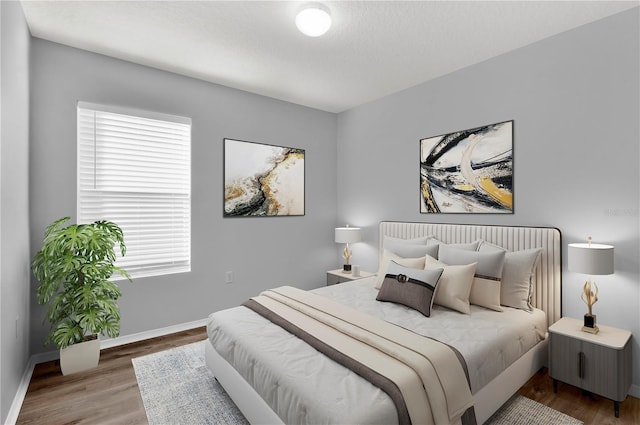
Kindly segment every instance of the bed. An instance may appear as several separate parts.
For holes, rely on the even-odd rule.
[[[547,327],[561,317],[561,233],[554,228],[391,222],[386,221],[379,224],[379,264],[388,264],[387,256],[394,245],[416,242],[430,246],[434,241],[440,245],[440,254],[460,253],[458,248],[475,252],[489,252],[504,251],[512,260],[522,253],[537,250],[527,302],[530,308],[498,306],[499,311],[470,303],[468,314],[435,303],[428,318],[406,306],[375,300],[380,291],[381,279],[376,276],[310,291],[430,338],[444,341],[465,358],[477,424],[483,423],[521,386],[547,362]],[[206,347],[206,363],[250,423],[372,423],[389,424],[398,422],[398,414],[392,400],[384,391],[317,351],[313,347],[246,307],[241,306],[211,314],[207,326],[209,338]]]

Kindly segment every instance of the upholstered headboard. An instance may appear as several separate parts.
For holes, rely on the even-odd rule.
[[[561,318],[561,234],[557,228],[478,225],[446,224],[383,221],[379,226],[379,252],[382,253],[383,236],[408,239],[426,236],[432,236],[445,243],[467,243],[482,239],[511,251],[534,248],[542,248],[542,253],[534,277],[534,289],[531,302],[536,307],[546,312],[549,326]]]

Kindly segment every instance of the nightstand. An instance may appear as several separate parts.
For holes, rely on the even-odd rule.
[[[553,390],[557,393],[557,382],[561,381],[614,401],[614,408],[615,416],[619,418],[619,403],[625,400],[631,384],[632,364],[631,333],[625,330],[599,325],[600,330],[598,334],[593,334],[581,331],[583,321],[564,317],[549,327],[550,342],[549,369],[549,375],[553,380]]]
[[[374,275],[374,273],[367,272],[363,271],[360,272],[360,276],[355,277],[350,273],[343,273],[342,269],[333,270],[327,271],[327,286],[359,279],[367,277]]]

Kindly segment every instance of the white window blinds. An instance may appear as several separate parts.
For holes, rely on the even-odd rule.
[[[87,223],[102,219],[113,221],[122,228],[127,249],[125,257],[120,257],[119,251],[116,264],[129,272],[132,277],[139,277],[190,271],[190,229],[191,120],[187,118],[137,111],[79,102],[77,110],[78,140],[78,223]]]

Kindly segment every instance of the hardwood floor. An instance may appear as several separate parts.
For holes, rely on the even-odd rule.
[[[104,350],[97,369],[68,376],[61,376],[58,360],[36,365],[17,423],[18,424],[148,424],[131,360],[133,358],[206,339],[205,327],[196,329]],[[579,389],[560,383],[557,394],[553,394],[552,383],[545,369],[530,379],[528,383],[519,390],[520,394],[581,420],[587,425],[630,425],[640,423],[640,399],[629,397],[620,405],[620,418],[614,418],[612,401],[595,396],[584,395]]]
[[[206,339],[206,329],[202,327],[187,331],[103,350],[101,354],[99,366],[93,370],[65,376],[61,374],[58,360],[36,365],[24,402],[18,417],[17,424],[144,424],[148,423],[136,379],[131,359],[164,350]]]
[[[554,394],[551,380],[546,369],[535,375],[517,392],[522,395],[582,421],[587,425],[631,425],[640,424],[640,399],[628,395],[626,400],[620,404],[620,413],[619,418],[615,418],[613,402],[600,396],[584,393],[578,388],[558,382],[558,392]]]

